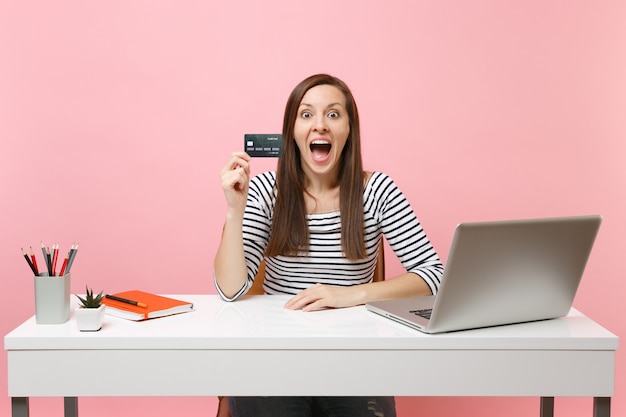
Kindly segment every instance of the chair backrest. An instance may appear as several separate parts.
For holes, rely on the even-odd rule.
[[[384,244],[382,238],[381,240],[373,280],[374,282],[383,281],[385,278]],[[252,287],[248,290],[247,294],[264,294],[263,283],[265,276],[265,262],[261,261],[259,268],[254,280]],[[231,417],[228,404],[228,397],[220,396],[217,413],[217,417]]]
[[[259,266],[259,269],[255,277],[253,284],[247,293],[253,295],[264,294],[263,284],[265,276],[265,262],[262,260]],[[385,278],[385,270],[384,247],[384,243],[383,239],[381,239],[376,266],[374,273],[373,280],[374,282],[383,281]]]

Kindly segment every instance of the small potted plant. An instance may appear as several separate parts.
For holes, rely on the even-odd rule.
[[[104,320],[105,306],[102,302],[103,296],[103,292],[99,292],[95,297],[93,291],[86,287],[86,293],[84,298],[76,295],[80,302],[79,308],[75,309],[75,316],[77,325],[80,331],[99,331]]]

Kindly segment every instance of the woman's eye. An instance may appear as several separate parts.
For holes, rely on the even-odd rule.
[[[332,111],[328,113],[328,117],[332,118],[336,118],[339,117],[339,113],[336,111]]]
[[[313,116],[312,115],[311,112],[307,111],[303,111],[305,112],[302,112],[301,117],[305,118],[309,118]]]

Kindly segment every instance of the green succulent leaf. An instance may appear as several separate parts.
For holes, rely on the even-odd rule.
[[[93,290],[86,287],[86,293],[84,298],[78,295],[76,295],[80,302],[83,308],[98,308],[102,303],[103,295],[103,291],[102,291],[94,297]]]

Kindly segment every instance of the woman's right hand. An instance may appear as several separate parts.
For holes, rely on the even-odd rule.
[[[243,214],[245,208],[249,186],[250,174],[250,156],[242,151],[232,153],[228,162],[221,171],[221,185],[228,205],[229,211],[234,211]]]
[[[228,209],[219,247],[214,262],[216,285],[225,297],[232,298],[245,286],[247,278],[247,268],[244,253],[242,223],[247,200],[250,176],[250,156],[244,152],[233,152],[228,162],[223,168],[220,173],[222,188],[227,201]]]

